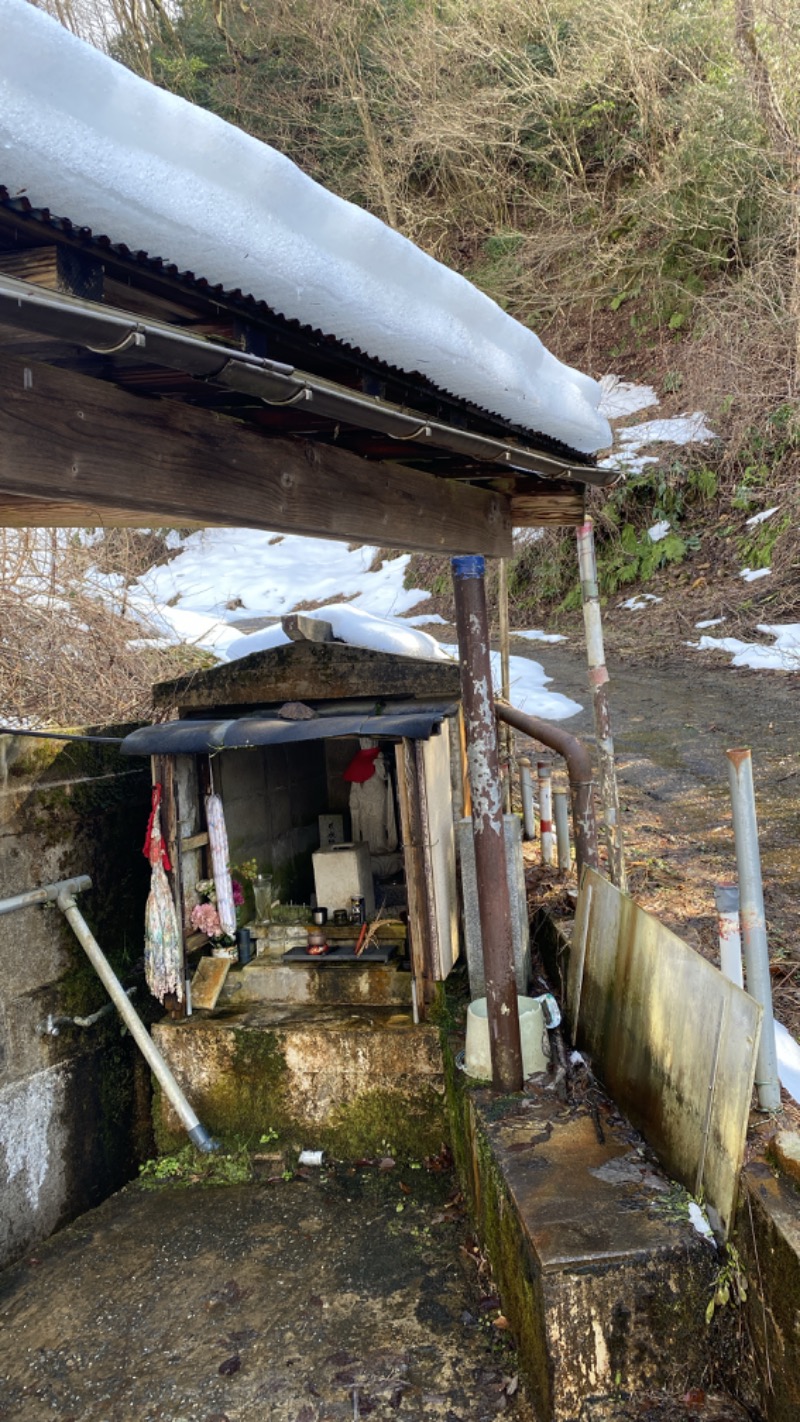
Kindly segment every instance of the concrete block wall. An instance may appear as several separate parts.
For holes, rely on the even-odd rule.
[[[312,742],[300,745],[282,745],[224,752],[214,761],[214,773],[225,806],[231,861],[233,865],[255,857],[260,867],[269,867],[280,876],[282,870],[286,880],[278,885],[282,897],[292,896],[296,900],[313,890],[310,853],[319,845],[318,815],[328,808],[324,742]]]
[[[123,1041],[115,1014],[88,1029],[64,1028],[57,1037],[40,1030],[50,1016],[88,1015],[108,999],[57,907],[43,905],[0,917],[0,1265],[14,1259],[61,1224],[102,1199],[135,1171],[136,1159],[147,1141],[148,1083],[129,1038]],[[6,737],[0,775],[0,898],[84,872],[92,876],[94,887],[81,897],[82,908],[103,948],[120,971],[132,970],[142,953],[142,926],[149,871],[141,851],[149,799],[149,763],[124,762],[114,748],[37,741]],[[137,1002],[151,1001],[142,987]]]

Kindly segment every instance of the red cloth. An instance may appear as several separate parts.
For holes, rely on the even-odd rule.
[[[350,782],[363,783],[369,780],[375,773],[375,761],[380,752],[380,747],[365,749],[360,749],[354,757],[344,772],[344,780]]]
[[[172,867],[166,847],[161,837],[160,818],[160,813],[159,809],[162,795],[162,787],[160,783],[155,783],[152,791],[151,810],[148,822],[143,850],[143,854],[147,857],[152,866],[160,862],[166,871],[170,871]]]

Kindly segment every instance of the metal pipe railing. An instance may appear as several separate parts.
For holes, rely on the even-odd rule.
[[[91,888],[91,879],[87,876],[79,876],[74,878],[33,889],[0,901],[0,915],[26,908],[56,901],[61,893],[75,893]]]
[[[753,779],[751,751],[747,748],[727,750],[739,887],[741,932],[745,963],[747,992],[762,1005],[763,1015],[757,1060],[756,1083],[759,1105],[763,1111],[780,1112],[781,1102],[772,1001],[772,994]]]
[[[594,778],[589,750],[577,737],[550,723],[502,703],[495,702],[495,710],[498,718],[528,736],[560,754],[566,762],[570,784],[576,856],[576,866],[579,878],[584,865],[599,870],[597,830],[593,798]]]

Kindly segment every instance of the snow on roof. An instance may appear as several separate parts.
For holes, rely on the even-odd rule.
[[[533,432],[544,434],[584,454],[611,446],[610,428],[598,408],[602,393],[596,381],[558,361],[532,333],[465,280],[368,213],[328,192],[281,154],[218,117],[148,83],[82,41],[25,0],[0,0],[0,181],[10,192],[132,248],[177,265],[229,290],[244,290],[287,318],[299,320],[407,372],[420,371],[438,387]]]

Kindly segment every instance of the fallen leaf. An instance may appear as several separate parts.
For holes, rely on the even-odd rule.
[[[404,1194],[409,1195],[412,1193],[412,1187],[402,1181],[398,1182],[399,1188]]]
[[[504,1331],[510,1327],[508,1320],[504,1315],[500,1314],[493,1321],[493,1326]]]
[[[683,1403],[688,1406],[704,1406],[706,1399],[706,1395],[703,1389],[692,1388],[685,1393],[682,1398]]]
[[[234,1355],[223,1362],[218,1369],[219,1374],[225,1376],[232,1376],[240,1370],[241,1366],[241,1360],[238,1355]]]

